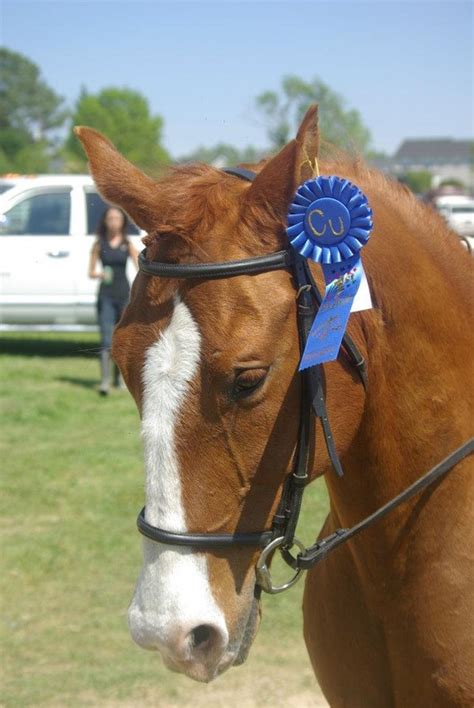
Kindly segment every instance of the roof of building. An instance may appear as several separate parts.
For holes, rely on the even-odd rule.
[[[458,140],[448,138],[405,139],[392,158],[396,162],[429,163],[442,164],[465,163],[470,163],[472,159],[473,142],[468,140]]]

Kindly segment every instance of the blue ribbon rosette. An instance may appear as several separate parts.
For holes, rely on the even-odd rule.
[[[353,302],[363,276],[363,268],[359,252],[368,240],[373,226],[372,213],[367,198],[358,187],[349,181],[335,176],[321,176],[307,181],[299,187],[289,210],[287,233],[291,244],[300,255],[321,264],[326,284],[325,294],[310,331],[299,367],[299,371],[337,358]]]

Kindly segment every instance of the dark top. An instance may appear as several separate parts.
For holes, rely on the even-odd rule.
[[[99,244],[99,257],[102,263],[106,277],[101,282],[99,289],[99,297],[105,295],[123,301],[127,301],[129,297],[130,287],[126,275],[126,266],[129,255],[129,248],[128,243],[124,242],[119,246],[114,249],[105,239],[100,239]]]

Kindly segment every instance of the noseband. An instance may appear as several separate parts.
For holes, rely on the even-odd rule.
[[[331,535],[306,548],[294,537],[301,507],[303,492],[309,478],[311,462],[309,454],[313,415],[320,420],[328,455],[335,473],[340,477],[344,474],[336,450],[327,414],[325,398],[324,373],[322,364],[300,371],[301,383],[300,421],[293,470],[284,483],[282,495],[270,530],[251,533],[175,533],[150,525],[145,518],[145,508],[138,514],[137,525],[140,533],[156,542],[205,550],[238,546],[250,546],[263,548],[256,566],[257,584],[265,591],[271,593],[281,592],[294,584],[303,570],[310,569],[340,545],[380,519],[401,503],[405,502],[444,474],[474,450],[474,438],[456,450],[391,501],[351,528],[338,529]],[[180,279],[221,279],[285,269],[291,270],[296,291],[296,306],[300,351],[304,350],[308,334],[321,301],[321,297],[306,260],[289,248],[272,254],[241,260],[215,263],[175,264],[149,261],[145,249],[139,256],[139,270],[150,276]],[[363,386],[367,388],[367,373],[364,359],[352,339],[345,333],[339,357],[344,356],[357,373]],[[289,581],[278,587],[273,584],[266,561],[278,547],[285,562],[296,572]],[[234,168],[223,171],[247,181],[254,181],[256,174],[248,170]],[[295,556],[290,551],[295,544],[300,552]]]

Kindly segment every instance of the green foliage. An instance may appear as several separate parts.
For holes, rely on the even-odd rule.
[[[55,131],[63,125],[67,115],[66,111],[62,108],[63,99],[50,88],[41,77],[39,68],[24,55],[0,47],[0,167],[1,171],[31,172],[46,171],[56,145]]]
[[[62,168],[70,172],[86,172],[87,161],[81,145],[72,132],[72,127],[77,124],[89,125],[105,133],[125,156],[133,162],[152,171],[156,171],[171,159],[161,144],[163,121],[160,116],[151,116],[147,99],[139,93],[130,89],[106,88],[94,96],[83,89],[76,104],[67,140],[60,153],[58,147],[58,129],[63,127],[69,114],[62,106],[64,100],[53,92],[41,77],[39,68],[31,61],[22,55],[6,49],[0,49],[0,172],[47,172],[53,159],[62,158]]]
[[[356,150],[366,153],[369,148],[371,136],[358,111],[354,109],[346,109],[344,99],[317,77],[308,83],[296,75],[286,76],[282,81],[280,93],[268,90],[256,97],[256,108],[265,116],[268,136],[273,150],[279,150],[293,137],[309,105],[315,102],[319,104],[319,114],[322,139],[345,150]]]
[[[419,171],[411,171],[406,173],[399,178],[401,182],[405,184],[416,194],[421,194],[427,191],[431,188],[432,176],[430,172],[425,170],[421,170]]]
[[[66,166],[70,171],[85,171],[86,158],[81,144],[72,131],[73,125],[85,125],[103,132],[115,145],[122,154],[135,164],[153,171],[158,169],[171,159],[161,143],[163,120],[160,116],[151,115],[147,99],[138,92],[130,89],[109,87],[102,90],[97,94],[90,94],[83,88],[73,112],[71,130],[65,146]]]
[[[461,188],[459,189],[465,190],[465,185],[462,180],[455,178],[446,178],[440,182],[439,187],[451,186]]]
[[[135,528],[134,515],[143,503],[142,458],[138,416],[132,398],[126,391],[115,391],[106,399],[97,396],[99,339],[96,334],[0,334],[0,383],[2,390],[0,453],[3,464],[0,495],[3,537],[0,561],[0,591],[2,598],[2,626],[0,642],[2,665],[0,704],[6,708],[53,706],[80,708],[86,706],[203,707],[235,705],[237,694],[242,705],[317,705],[318,692],[303,641],[301,610],[302,582],[286,594],[263,598],[263,623],[245,666],[231,670],[210,685],[200,685],[165,669],[156,653],[138,649],[128,635],[126,612],[141,563],[141,539]],[[321,481],[313,483],[306,493],[298,537],[311,544],[327,512],[327,498]]]
[[[366,158],[370,161],[389,161],[391,158],[386,152],[378,150],[373,149],[369,149],[366,153]]]
[[[241,150],[227,143],[220,143],[211,147],[199,147],[194,151],[188,155],[184,156],[179,159],[180,163],[191,162],[202,162],[216,166],[220,168],[236,165],[243,163],[249,163],[253,164],[259,161],[262,156],[261,152],[252,146],[248,146]]]

